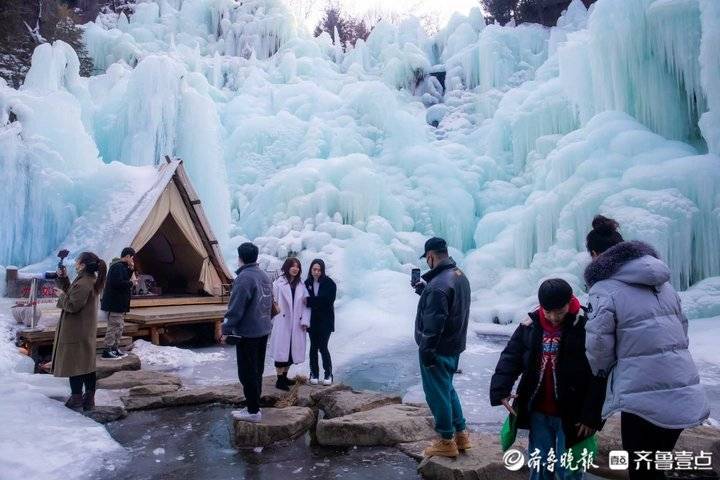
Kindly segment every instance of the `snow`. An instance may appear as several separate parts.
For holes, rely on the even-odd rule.
[[[133,345],[132,353],[139,357],[144,368],[161,371],[180,371],[186,369],[192,369],[199,366],[204,363],[222,360],[225,356],[223,352],[207,353],[198,353],[188,349],[183,349],[175,347],[160,347],[143,340],[136,340]]]
[[[669,265],[690,322],[720,316],[720,100],[720,8],[715,0],[598,0],[590,10],[574,0],[555,27],[484,25],[480,10],[452,17],[445,29],[429,37],[412,17],[396,25],[381,21],[366,40],[345,51],[325,34],[315,39],[297,27],[280,0],[159,0],[138,3],[129,17],[106,13],[84,27],[85,41],[98,73],[87,79],[79,76],[77,55],[63,42],[37,47],[26,84],[16,91],[0,81],[0,202],[10,206],[0,221],[0,265],[16,264],[37,271],[51,269],[60,245],[75,252],[90,244],[111,246],[117,217],[132,221],[128,208],[154,192],[156,168],[167,154],[182,157],[229,264],[235,265],[235,246],[248,239],[260,245],[262,266],[275,270],[287,254],[297,254],[306,266],[314,257],[324,258],[339,287],[337,331],[331,343],[341,362],[408,340],[417,299],[408,286],[409,275],[428,236],[443,236],[471,281],[473,330],[509,330],[535,303],[536,285],[552,275],[567,279],[581,296],[585,286],[582,273],[589,260],[583,240],[597,212],[619,219],[624,237],[652,242]],[[140,342],[138,349],[152,368],[198,371],[224,359],[153,348]],[[445,89],[428,73],[446,72]],[[707,319],[699,323],[717,338]]]
[[[88,472],[125,459],[125,450],[113,440],[103,426],[80,414],[65,408],[62,402],[48,397],[57,397],[64,401],[69,391],[67,379],[33,374],[33,363],[30,358],[19,353],[10,339],[14,339],[14,321],[9,314],[10,301],[4,300],[0,302],[0,396],[0,422],[3,426],[0,438],[0,464],[4,479],[13,480],[43,478],[55,478],[61,471],[63,478],[83,478]]]

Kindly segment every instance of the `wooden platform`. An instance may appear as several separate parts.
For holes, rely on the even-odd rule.
[[[197,305],[220,304],[227,304],[228,300],[228,296],[222,297],[200,296],[148,296],[144,297],[133,297],[131,300],[131,308],[183,305]]]
[[[227,309],[227,297],[214,297],[182,296],[180,297],[154,297],[134,298],[131,303],[131,310],[126,315],[123,336],[132,339],[140,337],[149,337],[154,344],[159,345],[160,336],[166,328],[174,326],[212,323],[214,327],[216,336],[219,336],[222,322]],[[26,346],[32,354],[42,347],[51,346],[54,341],[56,324],[39,330],[20,330],[17,334],[17,343]],[[60,311],[53,304],[49,303],[41,307],[44,317],[60,316]],[[98,342],[104,338],[106,331],[106,321],[98,322],[97,332]]]
[[[159,337],[166,327],[181,325],[208,323],[213,323],[215,328],[216,336],[220,334],[221,325],[228,306],[224,303],[205,303],[207,304],[173,305],[138,308],[132,308],[125,318],[127,324],[132,323],[138,325],[138,336],[149,335],[153,344],[159,344]]]
[[[40,330],[21,330],[17,332],[16,337],[17,342],[27,347],[32,357],[42,347],[53,346],[56,330],[56,326],[54,325]],[[132,344],[133,337],[137,336],[139,329],[136,324],[126,323],[120,343],[120,347],[127,347]],[[98,322],[97,331],[97,348],[101,350],[107,327],[106,322]]]

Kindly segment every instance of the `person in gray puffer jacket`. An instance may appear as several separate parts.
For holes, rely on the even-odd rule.
[[[621,411],[621,432],[624,449],[630,452],[630,479],[665,478],[663,474],[644,462],[635,463],[635,452],[648,451],[652,452],[672,450],[682,430],[699,425],[709,417],[709,405],[699,378],[699,373],[688,349],[687,320],[682,311],[679,296],[669,282],[670,270],[651,246],[639,241],[625,242],[618,231],[618,222],[598,215],[593,222],[593,230],[587,235],[587,247],[594,259],[585,271],[585,279],[589,288],[588,319],[586,326],[586,350],[589,363],[594,374],[608,377],[607,394],[602,414],[604,419],[616,412]]]
[[[246,400],[247,410],[232,411],[234,419],[250,422],[259,422],[263,419],[260,410],[260,401],[262,393],[262,381],[268,338],[272,327],[271,314],[273,301],[271,280],[260,268],[257,262],[259,251],[258,247],[248,241],[238,247],[239,262],[241,266],[237,271],[237,275],[233,282],[228,308],[222,327],[222,335],[219,340],[223,343],[230,343],[236,345],[236,355],[238,374]]]

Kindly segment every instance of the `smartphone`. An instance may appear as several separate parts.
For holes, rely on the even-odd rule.
[[[411,286],[415,286],[420,280],[421,276],[421,270],[418,268],[413,268],[411,272]]]

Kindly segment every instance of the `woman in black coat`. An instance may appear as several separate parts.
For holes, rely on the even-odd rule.
[[[324,372],[323,385],[331,385],[333,381],[331,357],[328,348],[329,337],[334,330],[334,304],[336,296],[336,284],[325,272],[325,262],[320,259],[314,259],[311,264],[305,284],[309,294],[307,305],[311,310],[311,316],[309,333],[310,339],[310,383],[316,386],[319,382],[318,352],[321,353]]]

